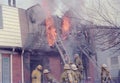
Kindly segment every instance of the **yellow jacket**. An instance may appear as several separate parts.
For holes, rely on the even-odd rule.
[[[76,83],[77,78],[75,74],[72,70],[66,70],[62,73],[60,83]]]
[[[38,69],[34,69],[36,70],[33,70],[32,75],[32,83],[41,83],[41,73]]]

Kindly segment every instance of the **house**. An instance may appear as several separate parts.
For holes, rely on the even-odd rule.
[[[0,82],[3,83],[15,83],[22,82],[23,78],[22,79],[23,73],[23,56],[21,56],[21,52],[20,50],[22,46],[22,41],[21,30],[20,26],[21,27],[20,13],[20,12],[24,12],[24,10],[18,8],[10,7],[5,5],[1,5],[0,8],[0,64],[1,62],[0,67],[1,65],[0,70]]]
[[[119,27],[107,26],[100,26],[96,25],[94,29],[93,28],[95,35],[95,47],[97,55],[97,62],[100,68],[102,65],[102,64],[106,64],[110,72],[112,79],[113,82],[118,83],[120,82],[119,75],[120,66],[120,62],[119,49],[118,51],[119,45],[119,39],[118,34],[120,30]],[[99,74],[99,78],[98,76],[99,80],[101,78]]]
[[[63,17],[61,18],[57,16],[51,14],[48,19],[46,14],[45,9],[44,11],[38,3],[37,5],[33,6],[30,8],[26,10],[28,18],[29,30],[30,33],[28,39],[26,40],[30,42],[27,44],[26,48],[30,48],[35,50],[34,48],[38,49],[40,53],[46,51],[45,52],[45,56],[47,51],[54,53],[55,52],[56,52],[60,54],[59,56],[61,59],[61,55],[58,49],[58,51],[55,50],[57,49],[56,46],[49,46],[49,41],[46,39],[49,32],[50,35],[49,31],[46,34],[46,28],[50,28],[48,29],[51,30],[53,30],[54,27],[56,30],[55,32],[53,31],[52,33],[55,33],[52,37],[56,37],[56,35],[55,34],[57,34],[57,39],[55,40],[59,40],[59,36],[60,38],[61,36],[60,42],[62,39],[62,44],[64,48],[62,51],[67,55],[69,55],[67,58],[71,58],[70,59],[70,61],[73,61],[73,56],[75,53],[79,53],[81,58],[83,59],[84,71],[84,81],[92,83],[95,82],[96,79],[99,79],[97,78],[96,63],[96,56],[94,46],[94,41],[92,38],[93,34],[92,30],[86,29],[89,27],[93,27],[84,24],[79,26],[79,24],[80,20],[72,19],[74,18],[68,18],[74,16],[74,15],[71,11],[67,11]],[[60,63],[62,63],[62,60],[60,60]],[[54,38],[53,41],[51,42],[54,42]],[[66,58],[65,56],[64,59],[66,59]],[[28,40],[33,40],[31,41]],[[48,68],[50,67],[49,65]],[[36,55],[38,55],[37,53]],[[53,61],[55,61],[54,59]],[[40,51],[41,49],[41,52]]]
[[[59,53],[53,52],[48,50],[48,51],[41,50],[35,49],[35,52],[32,48],[32,51],[33,52],[29,51],[30,49],[26,48],[26,45],[30,42],[26,40],[29,39],[29,34],[28,21],[27,17],[26,10],[18,8],[8,6],[4,5],[1,5],[0,8],[0,45],[0,67],[0,82],[3,83],[30,83],[31,81],[31,73],[34,68],[39,64],[40,64],[45,67],[43,68],[48,68],[48,65],[50,70],[55,76],[57,77],[55,78],[59,80],[61,71],[61,63],[59,55]],[[43,65],[45,64],[46,66]],[[52,64],[52,68],[51,66]],[[36,51],[37,50],[37,53]],[[34,52],[36,53],[33,53]],[[46,62],[47,61],[49,62]],[[55,71],[56,70],[58,71]]]
[[[2,5],[1,4],[0,11],[0,40],[0,67],[0,82],[3,83],[31,83],[31,73],[39,63],[40,64],[45,68],[48,68],[56,79],[60,81],[60,77],[62,70],[63,72],[63,57],[62,59],[61,54],[55,45],[56,35],[57,34],[62,35],[61,37],[63,41],[63,43],[65,47],[63,50],[63,52],[69,55],[70,55],[70,61],[73,61],[73,56],[75,53],[79,53],[81,58],[83,59],[84,66],[85,68],[84,75],[85,79],[84,81],[92,83],[95,81],[96,71],[92,71],[96,69],[95,65],[90,56],[92,56],[92,59],[96,57],[94,53],[92,52],[95,52],[92,47],[93,46],[93,42],[90,38],[92,37],[89,30],[83,29],[87,26],[77,26],[78,22],[72,19],[67,18],[66,15],[72,15],[72,13],[68,11],[64,16],[63,19],[60,18],[56,16],[51,16],[50,18],[46,18],[45,16],[46,14],[42,8],[41,8],[38,3],[37,5],[33,6],[26,10],[18,8]],[[65,23],[68,25],[64,27]],[[69,23],[73,24],[69,26]],[[51,34],[53,38],[50,37]],[[64,28],[68,27],[67,28],[67,29]]]

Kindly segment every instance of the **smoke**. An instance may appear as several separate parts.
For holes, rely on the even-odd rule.
[[[42,8],[46,8],[46,5],[48,7],[47,10],[48,11],[52,12],[51,13],[51,15],[58,15],[56,16],[61,17],[66,13],[64,12],[70,11],[74,12],[77,17],[78,15],[82,14],[83,10],[84,9],[82,9],[84,5],[84,1],[82,0],[70,0],[72,1],[66,0],[42,0],[40,3],[40,4]]]
[[[45,6],[49,7],[48,8],[47,11],[48,9],[51,13],[51,15],[56,15],[60,17],[62,17],[66,11],[72,11],[73,12],[77,15],[82,15],[84,4],[85,0],[29,0],[23,1],[25,0],[17,0],[16,2],[16,6],[19,8],[27,9],[31,7],[32,6],[33,6],[37,4],[41,4],[40,5],[43,9],[43,11]],[[4,4],[8,5],[8,1],[6,0],[0,0],[1,5],[2,4]]]
[[[57,4],[55,8],[55,12],[54,10],[53,14],[58,16],[61,17],[63,16],[65,12],[69,10],[69,6],[68,8],[61,0],[56,0],[55,3]]]

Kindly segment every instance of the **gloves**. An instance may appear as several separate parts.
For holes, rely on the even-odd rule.
[[[32,79],[37,79],[37,77],[32,77]]]

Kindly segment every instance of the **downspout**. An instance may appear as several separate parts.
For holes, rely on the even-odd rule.
[[[13,54],[15,50],[15,47],[14,49],[13,47],[12,52],[10,56],[10,60],[11,66],[10,67],[11,71],[10,69],[11,73],[11,83],[13,83],[13,68],[12,70],[13,66],[13,62],[12,64],[13,56]]]
[[[24,49],[22,49],[21,58],[21,64],[22,76],[22,83],[24,83],[24,66],[23,59]]]

